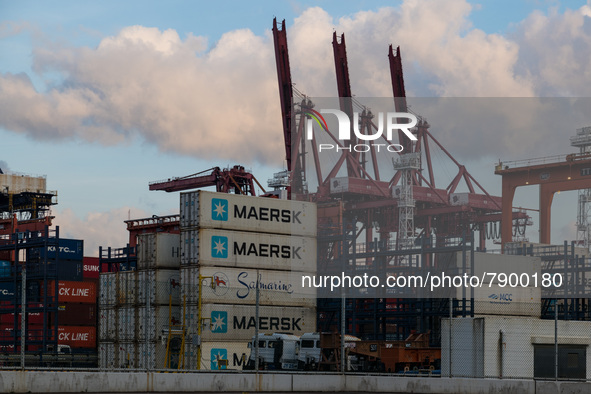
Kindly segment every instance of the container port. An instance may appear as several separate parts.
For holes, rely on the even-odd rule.
[[[0,173],[0,366],[9,369],[41,368],[107,372],[200,371],[313,372],[390,375],[403,377],[550,380],[591,381],[590,230],[587,208],[591,187],[590,128],[579,129],[571,141],[580,152],[540,161],[500,162],[490,170],[502,178],[501,195],[485,190],[474,176],[445,149],[425,119],[411,111],[406,100],[400,47],[390,46],[387,53],[392,81],[392,106],[398,114],[412,114],[416,121],[410,132],[414,140],[400,130],[397,141],[404,153],[357,151],[352,147],[378,132],[370,109],[356,100],[349,78],[345,34],[332,36],[340,112],[358,120],[355,136],[329,157],[318,158],[322,138],[341,141],[340,135],[316,118],[321,103],[294,88],[289,61],[286,24],[272,21],[287,171],[268,181],[269,192],[240,164],[149,183],[149,190],[178,194],[178,214],[125,220],[129,238],[95,251],[85,250],[85,240],[62,238],[60,226],[53,226],[50,208],[57,203],[57,192],[46,190],[46,177]],[[578,240],[555,245],[550,240],[552,198],[560,190],[579,190]],[[528,211],[512,206],[516,188],[540,184],[540,243],[531,242],[523,235],[532,222]],[[449,179],[440,179],[430,149],[438,148],[455,166]],[[424,277],[426,285],[386,286],[378,280]],[[476,279],[478,285],[435,286],[433,276],[443,284],[448,273],[449,282]],[[367,285],[367,278],[377,278],[379,285]]]

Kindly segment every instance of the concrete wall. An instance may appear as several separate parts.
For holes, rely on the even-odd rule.
[[[461,318],[453,319],[452,330],[452,376],[471,377],[499,377],[501,372],[500,331],[503,331],[503,343],[502,360],[503,378],[533,378],[534,368],[534,344],[554,344],[554,321],[523,317],[484,316],[479,318]],[[586,378],[591,380],[591,336],[591,322],[586,322],[560,320],[558,324],[558,343],[562,345],[567,344],[587,345],[586,363],[587,369]],[[449,376],[449,319],[444,319],[442,323],[442,376]],[[484,320],[484,356],[481,355],[482,349],[480,334],[482,327],[474,322]],[[483,359],[483,375],[476,373],[473,362]]]
[[[379,392],[452,393],[487,393],[498,392],[507,394],[514,393],[535,393],[537,383],[532,380],[493,380],[434,378],[419,378],[384,376],[341,375],[331,374],[290,374],[214,373],[97,372],[0,371],[0,392],[9,393],[89,392],[102,393],[131,392],[306,392]],[[549,382],[544,387],[544,393],[565,392],[556,382]],[[579,382],[577,389],[587,393],[591,388],[591,384],[582,386]]]

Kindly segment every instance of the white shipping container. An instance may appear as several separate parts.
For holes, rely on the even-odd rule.
[[[117,341],[131,341],[136,340],[135,335],[136,328],[137,322],[137,312],[135,307],[121,307],[116,309],[117,319]]]
[[[302,287],[302,273],[297,272],[285,271],[257,270],[249,269],[206,267],[200,267],[199,271],[203,280],[201,288],[202,303],[241,304],[254,305],[256,300],[256,289],[259,288],[259,305],[284,306],[297,306],[314,307],[316,303],[316,288]]]
[[[524,316],[539,317],[541,314],[541,287],[501,287],[497,285],[486,285],[474,289],[474,315],[493,315]],[[457,298],[462,298],[462,288],[456,289]],[[466,299],[471,297],[470,288],[466,289]]]
[[[481,281],[484,277],[484,283],[489,284],[494,277],[493,284],[498,284],[498,274],[503,274],[508,278],[513,274],[511,280],[520,280],[526,287],[535,285],[535,281],[533,278],[537,273],[538,283],[539,287],[541,279],[541,259],[537,257],[513,255],[484,253],[482,252],[475,252],[474,257],[474,270],[471,274],[477,276]],[[456,252],[456,267],[459,269],[458,274],[463,275],[463,254],[460,252]],[[471,263],[470,252],[466,252],[466,272],[470,274]],[[446,267],[439,265],[437,268],[451,275],[450,270]],[[526,274],[522,278],[521,274]],[[490,275],[494,273],[496,276]]]
[[[180,269],[180,280],[181,284],[180,297],[180,304],[186,303],[195,304],[199,302],[198,296],[199,282],[199,266],[182,266]]]
[[[99,368],[104,369],[112,369],[116,368],[117,360],[117,354],[118,346],[113,342],[99,342],[98,349],[99,364]]]
[[[237,370],[242,370],[250,355],[250,350],[248,347],[248,341],[233,341],[213,342],[205,341],[201,343],[201,361],[200,370],[216,370],[220,369]],[[197,346],[191,345],[188,349],[187,356],[189,361],[188,366],[193,369],[197,368],[196,360],[197,356]],[[227,360],[227,368],[224,363],[219,360]]]
[[[138,269],[142,270],[146,269],[163,268],[178,268],[180,264],[180,235],[167,233],[151,233],[149,234],[142,234],[138,236],[137,252],[138,258]]]
[[[180,216],[180,228],[213,228],[293,235],[298,235],[315,237],[317,233],[317,211],[314,203],[258,197],[201,191],[181,193]]]
[[[115,307],[99,307],[99,341],[115,341],[117,338],[117,315]]]
[[[115,368],[132,369],[138,368],[137,359],[137,342],[117,342],[116,344],[117,348],[116,353],[116,364]]]
[[[107,273],[101,273],[99,276],[99,306],[116,306],[117,286],[117,273],[113,272]]]
[[[317,251],[315,238],[270,234],[197,228],[183,232],[182,261],[191,264],[197,263],[202,266],[236,267],[262,269],[287,270],[310,272],[316,272]]]
[[[207,324],[202,330],[201,339],[207,341],[242,340],[247,341],[254,337],[256,321],[256,307],[245,305],[202,304],[202,317]],[[316,332],[316,308],[259,306],[259,333],[287,332],[297,335],[307,332]],[[197,326],[190,326],[191,332],[197,332]]]
[[[160,269],[154,270],[139,271],[137,274],[138,280],[137,286],[138,296],[138,305],[143,307],[146,303],[146,291],[149,291],[149,301],[151,305],[168,305],[171,301],[173,306],[179,304],[181,287],[179,270],[167,270]]]
[[[197,265],[199,260],[199,250],[198,227],[193,229],[185,229],[181,230],[180,237],[181,247],[181,255],[180,259],[181,263],[181,268],[184,266],[190,266]]]
[[[182,324],[182,316],[180,307],[176,306],[170,308],[167,306],[156,306],[148,309],[148,313],[146,315],[146,307],[141,307],[137,308],[137,324],[135,328],[135,339],[142,341],[160,341],[167,338],[170,326],[177,326],[172,329],[179,329]]]
[[[171,350],[169,354],[169,363],[166,362],[167,356],[166,352],[167,346],[167,341],[163,341],[139,342],[137,346],[137,353],[138,367],[141,369],[160,370],[165,369],[172,369],[177,370],[179,366],[180,338],[171,341]]]
[[[134,305],[137,301],[137,271],[125,271],[123,272],[117,272],[117,305]]]

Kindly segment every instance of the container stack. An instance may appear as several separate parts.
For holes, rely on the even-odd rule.
[[[25,258],[27,271],[27,351],[36,351],[51,352],[55,343],[68,348],[70,353],[96,353],[97,295],[96,278],[86,277],[83,273],[83,240],[59,238],[59,240],[51,239],[51,244],[44,247],[27,249]],[[2,308],[6,310],[14,310],[15,306],[20,310],[20,267],[14,267],[13,261],[5,261],[0,264],[3,290],[1,300]],[[20,329],[20,312],[15,320],[14,313],[1,313],[0,318],[0,331],[4,334],[0,340],[4,345],[1,350],[8,352],[14,351],[14,346],[6,343],[10,341],[14,343],[14,328]],[[43,349],[44,342],[48,348]],[[57,329],[57,342],[55,335]]]
[[[100,289],[99,300],[100,306],[99,329],[99,367],[104,368],[123,368],[164,369],[166,362],[166,349],[170,325],[180,327],[182,314],[180,309],[179,246],[180,239],[178,234],[160,233],[149,233],[138,236],[138,254],[137,271],[125,271],[104,273],[100,274]],[[175,369],[178,362],[178,354],[171,356],[169,367]],[[178,346],[175,341],[171,350],[173,354]]]
[[[241,369],[249,355],[248,343],[255,334],[257,288],[259,293],[259,332],[289,332],[297,335],[316,330],[316,290],[301,288],[301,273],[316,273],[316,205],[311,203],[199,191],[181,193],[180,219],[181,231],[181,299],[186,300],[185,319],[188,329],[185,351],[185,369]]]

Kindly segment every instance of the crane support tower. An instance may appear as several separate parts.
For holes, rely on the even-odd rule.
[[[577,220],[576,224],[577,232],[576,240],[579,245],[588,248],[590,247],[591,237],[591,189],[588,188],[579,190],[578,195],[578,205]],[[580,148],[579,153],[583,155],[591,153],[591,127],[587,126],[576,130],[576,135],[570,138],[571,146]]]

